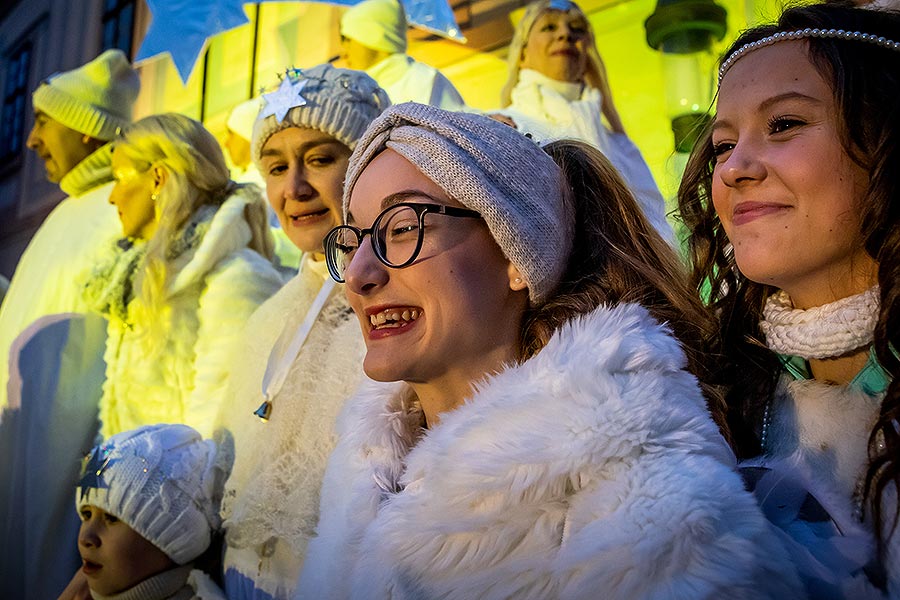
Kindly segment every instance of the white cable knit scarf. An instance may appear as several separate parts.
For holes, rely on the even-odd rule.
[[[780,354],[800,357],[806,359],[821,359],[837,357],[868,345],[872,342],[880,307],[878,286],[874,286],[863,293],[841,299],[835,302],[806,310],[794,309],[789,295],[781,290],[767,299],[760,325],[770,349]]]

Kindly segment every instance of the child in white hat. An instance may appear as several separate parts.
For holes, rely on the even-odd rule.
[[[209,547],[213,531],[218,528],[218,506],[225,474],[216,460],[217,450],[214,441],[203,440],[197,431],[185,425],[152,425],[115,435],[94,449],[86,459],[76,494],[76,506],[82,520],[77,546],[83,561],[82,573],[86,576],[92,597],[107,600],[219,599],[225,596],[205,574],[192,568],[192,562]]]

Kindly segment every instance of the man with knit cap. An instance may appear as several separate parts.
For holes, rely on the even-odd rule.
[[[49,180],[57,183],[68,196],[50,214],[35,235],[19,261],[0,314],[0,407],[6,407],[7,358],[12,341],[35,320],[45,315],[74,312],[86,313],[86,306],[80,298],[79,279],[92,264],[99,250],[110,237],[121,233],[121,226],[115,210],[108,202],[112,182],[110,141],[130,122],[140,83],[137,75],[120,50],[109,50],[82,67],[50,76],[33,93],[35,123],[26,145],[43,159]]]
[[[79,563],[71,545],[78,523],[64,507],[65,490],[77,480],[77,467],[62,458],[90,446],[97,431],[97,407],[104,375],[105,320],[90,314],[81,294],[81,284],[115,236],[121,236],[121,226],[115,210],[108,201],[113,184],[110,142],[131,119],[140,84],[138,76],[121,50],[109,50],[79,68],[47,77],[32,94],[35,122],[26,145],[44,161],[48,179],[58,183],[67,196],[46,218],[21,257],[0,312],[0,450],[8,457],[0,471],[7,490],[17,490],[0,504],[0,539],[16,539],[18,544],[6,544],[0,554],[0,587],[11,597],[35,598],[56,597]]]
[[[342,17],[340,27],[342,42],[342,56],[350,69],[365,70],[387,93],[393,104],[411,101],[451,110],[464,110],[465,103],[453,84],[435,68],[419,62],[407,55],[407,21],[405,12],[398,0],[365,0],[347,10]]]

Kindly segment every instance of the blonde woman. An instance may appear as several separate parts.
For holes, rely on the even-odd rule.
[[[501,93],[501,114],[511,119],[517,128],[540,139],[572,138],[584,141],[599,149],[622,175],[651,223],[667,241],[673,239],[672,229],[665,218],[665,204],[651,173],[639,150],[626,134],[624,126],[614,103],[605,67],[595,45],[594,32],[586,16],[576,3],[567,0],[538,0],[529,4],[514,33],[508,53],[509,77]]]
[[[272,263],[272,243],[261,193],[255,186],[240,186],[231,181],[223,155],[215,139],[201,124],[180,114],[149,116],[128,127],[114,143],[112,165],[115,184],[109,200],[117,209],[124,235],[105,262],[94,270],[84,292],[91,306],[109,317],[105,381],[100,405],[101,433],[104,438],[142,425],[158,423],[184,423],[209,436],[223,392],[236,341],[244,323],[253,310],[280,287],[282,282]]]

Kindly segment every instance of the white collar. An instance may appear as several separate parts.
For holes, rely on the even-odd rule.
[[[519,85],[532,85],[549,88],[556,92],[565,98],[570,101],[575,101],[580,99],[584,90],[584,83],[573,83],[552,79],[537,71],[528,68],[519,70]]]

